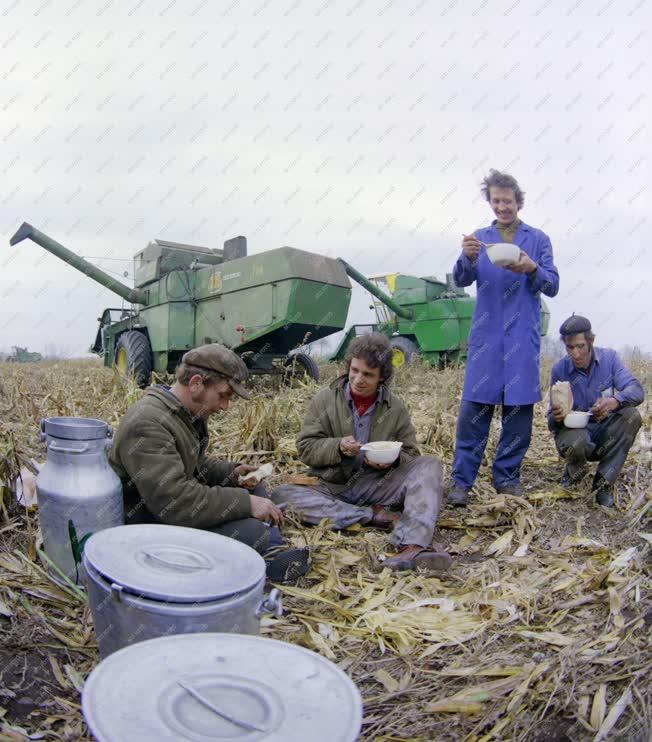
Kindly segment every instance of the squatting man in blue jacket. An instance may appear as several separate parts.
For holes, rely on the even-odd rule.
[[[502,405],[502,428],[493,466],[493,484],[499,494],[521,495],[520,466],[530,443],[534,403],[541,400],[539,381],[540,319],[540,293],[553,298],[559,291],[559,274],[553,262],[551,242],[545,233],[520,221],[518,214],[524,203],[524,194],[512,175],[493,170],[483,181],[481,190],[496,218],[491,225],[463,237],[462,252],[454,267],[453,279],[461,288],[476,283],[477,297],[468,342],[468,356],[456,433],[456,443],[448,503],[464,506],[482,460],[495,407]],[[511,242],[521,248],[518,261],[499,268],[487,256],[486,244]]]
[[[558,381],[567,381],[571,386],[574,410],[589,411],[593,414],[585,428],[566,428],[563,423],[564,411],[559,405],[550,405],[548,412],[548,425],[554,436],[558,452],[566,461],[561,483],[566,488],[579,483],[587,473],[587,461],[599,461],[592,485],[597,503],[609,507],[614,506],[613,487],[642,422],[639,412],[635,408],[644,400],[644,392],[641,384],[623,364],[613,349],[595,347],[590,320],[575,314],[561,325],[560,334],[568,355],[556,363],[551,372],[551,386]]]

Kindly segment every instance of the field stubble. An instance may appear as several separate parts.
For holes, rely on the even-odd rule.
[[[307,529],[293,522],[287,532],[294,543],[311,545],[314,566],[296,586],[283,586],[286,615],[263,620],[262,634],[311,648],[340,665],[360,687],[364,702],[363,740],[397,740],[648,740],[652,727],[651,669],[652,582],[651,573],[652,454],[643,445],[631,452],[618,488],[618,508],[610,511],[593,506],[586,484],[571,495],[557,486],[561,470],[540,403],[536,409],[532,444],[524,465],[525,499],[494,495],[488,465],[499,431],[495,420],[472,505],[463,511],[444,508],[435,538],[454,555],[454,567],[446,574],[389,573],[374,558],[384,550],[385,536],[366,528],[333,533],[323,525]],[[25,511],[4,488],[0,520],[0,739],[88,739],[79,706],[82,681],[98,660],[88,607],[80,597],[49,582],[36,555],[38,513]],[[114,426],[141,392],[92,360],[36,364],[0,364],[0,482],[11,480],[30,459],[43,461],[44,451],[37,438],[40,418],[53,415],[97,416]],[[211,420],[212,452],[220,457],[276,463],[277,479],[304,471],[293,444],[304,406],[318,387],[298,383],[291,389],[257,378],[255,399],[235,402],[228,414]],[[434,370],[418,363],[401,371],[394,385],[411,410],[423,453],[438,455],[450,468],[462,377],[461,369]],[[652,439],[650,407],[642,407],[646,440]],[[635,369],[650,395],[650,366]],[[322,367],[324,381],[334,379],[337,368]]]

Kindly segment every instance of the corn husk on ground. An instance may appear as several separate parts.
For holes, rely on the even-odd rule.
[[[523,500],[493,493],[489,470],[484,464],[473,504],[466,510],[443,509],[436,538],[454,557],[454,567],[446,574],[389,573],[377,558],[385,552],[386,536],[366,528],[333,533],[325,525],[307,529],[294,522],[287,530],[293,542],[313,547],[313,569],[295,586],[283,586],[286,615],[263,620],[262,634],[308,647],[337,663],[356,681],[364,698],[364,740],[647,740],[652,729],[652,574],[652,477],[649,445],[652,429],[649,407],[643,407],[645,430],[629,458],[618,491],[618,508],[609,512],[592,506],[587,486],[571,494],[557,487],[561,470],[540,404],[536,409],[533,442],[523,470],[528,496]],[[57,587],[47,577],[36,555],[38,513],[25,511],[4,488],[0,528],[0,739],[88,739],[79,707],[79,692],[97,657],[88,607],[76,590]],[[44,460],[37,427],[42,416],[75,414],[102,418],[115,425],[139,391],[92,361],[0,366],[0,470],[3,483],[13,479],[28,460]],[[258,379],[253,402],[237,402],[226,416],[211,421],[215,455],[258,463],[275,460],[277,473],[272,483],[305,470],[296,457],[294,438],[304,407],[317,388],[296,382],[291,389]],[[438,455],[450,466],[463,371],[454,368],[437,371],[418,364],[400,373],[394,386],[410,406],[423,452]],[[634,369],[651,393],[649,368]],[[337,368],[323,367],[324,381],[334,378]],[[490,456],[495,448],[497,425],[487,448]]]

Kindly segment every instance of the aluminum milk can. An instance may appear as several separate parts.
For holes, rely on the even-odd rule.
[[[41,528],[46,556],[73,582],[81,583],[81,557],[85,541],[92,533],[124,523],[124,515],[121,482],[109,464],[106,455],[106,450],[112,443],[110,426],[102,420],[74,417],[52,417],[41,420],[41,439],[47,441],[47,458],[36,479],[36,488]],[[60,578],[50,566],[52,578]]]

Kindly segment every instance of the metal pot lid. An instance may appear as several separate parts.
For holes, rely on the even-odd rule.
[[[359,690],[343,671],[316,653],[288,643],[253,636],[222,633],[200,633],[162,637],[133,644],[110,655],[93,670],[86,681],[82,696],[82,711],[97,742],[123,742],[128,739],[143,742],[176,742],[181,739],[196,742],[234,741],[243,742],[352,742],[357,739],[361,725],[362,705]]]
[[[41,422],[41,429],[45,434],[53,437],[71,440],[89,440],[106,438],[110,433],[110,428],[107,423],[99,419],[76,417],[50,417],[44,418]]]
[[[140,524],[113,527],[97,532],[87,542],[84,549],[84,561],[109,581],[138,596],[168,602],[189,603],[214,601],[247,591],[258,585],[265,576],[265,562],[254,549],[233,539],[200,529],[158,524]]]

